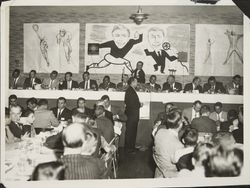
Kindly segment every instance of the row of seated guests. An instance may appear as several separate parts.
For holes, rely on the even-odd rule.
[[[226,117],[223,112],[221,103],[215,103],[214,108],[214,112],[210,113],[210,109],[207,105],[203,105],[200,101],[195,101],[192,107],[182,110],[176,107],[171,103],[167,103],[165,107],[165,111],[159,114],[155,122],[152,134],[154,138],[153,157],[156,164],[155,178],[164,177],[164,178],[181,177],[216,177],[239,176],[243,165],[243,152],[242,148],[243,140],[243,107],[240,107],[238,112],[234,110],[229,110]]]
[[[107,75],[103,77],[103,82],[98,85],[96,80],[90,79],[90,72],[84,72],[82,76],[83,80],[79,83],[72,79],[72,73],[70,72],[65,73],[65,79],[63,80],[58,79],[58,71],[52,71],[49,78],[45,78],[42,80],[36,77],[36,70],[31,70],[28,78],[24,80],[20,75],[20,70],[16,69],[13,73],[10,82],[10,88],[15,89],[55,89],[64,90],[68,89],[70,90],[74,89],[95,90],[112,90],[125,91],[128,87],[128,83],[129,75],[125,74],[122,75],[121,83],[116,84],[110,81],[110,77]],[[177,82],[174,75],[169,75],[166,82],[161,86],[155,82],[157,82],[157,78],[155,75],[151,75],[148,83],[145,83],[145,73],[143,74],[142,66],[142,62],[138,62],[137,67],[132,75],[133,77],[137,78],[139,84],[137,88],[138,91],[155,92],[173,92],[196,93],[207,93],[211,94],[218,93],[222,93],[242,95],[243,93],[243,87],[241,84],[241,75],[235,75],[232,79],[232,81],[224,86],[223,83],[216,81],[216,78],[212,76],[208,78],[208,82],[201,86],[201,79],[198,77],[194,77],[192,82],[186,84],[183,88],[181,83]]]

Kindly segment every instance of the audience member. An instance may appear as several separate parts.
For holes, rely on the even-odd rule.
[[[202,86],[200,85],[201,81],[202,80],[198,77],[194,77],[192,83],[187,83],[184,88],[184,93],[200,93],[204,92],[202,90]]]
[[[65,180],[88,179],[101,179],[106,177],[106,170],[104,162],[101,159],[91,156],[91,154],[86,154],[90,148],[94,151],[95,150],[96,138],[86,124],[74,123],[64,129],[62,134],[62,138],[64,146],[64,154],[59,161],[63,163],[65,167]]]
[[[83,113],[88,116],[92,116],[94,112],[93,111],[93,110],[87,107],[86,106],[86,99],[82,97],[81,97],[77,99],[77,107],[73,109],[72,108],[72,112],[76,109],[77,109]]]
[[[65,167],[61,162],[53,161],[51,162],[41,163],[36,166],[32,174],[31,179],[33,181],[51,180],[64,180]]]
[[[169,75],[167,78],[167,83],[166,81],[163,85],[162,91],[171,92],[180,92],[182,89],[182,84],[178,82],[175,81],[175,76],[173,75]]]
[[[9,108],[13,107],[11,106],[16,106],[17,104],[17,96],[13,94],[14,95],[10,95],[9,98]]]
[[[114,83],[110,81],[110,77],[106,75],[105,77],[104,75],[103,82],[99,85],[99,89],[103,90],[116,89],[116,84],[114,84]]]
[[[28,110],[30,110],[35,111],[37,108],[37,99],[33,97],[28,99],[27,98],[26,104],[27,108],[23,110],[23,114]]]
[[[192,106],[193,107],[187,108],[185,108],[182,113],[182,115],[186,120],[189,124],[190,124],[193,119],[196,118],[200,117],[200,111],[202,106],[202,102],[198,100],[194,102]]]
[[[211,133],[213,134],[217,132],[217,127],[215,121],[209,118],[210,113],[210,109],[209,106],[205,105],[203,105],[200,110],[201,116],[197,118],[194,118],[191,123],[191,127],[195,128],[200,134],[200,132],[205,133]]]
[[[41,80],[40,79],[36,77],[36,72],[35,70],[31,70],[29,74],[29,77],[25,79],[23,86],[23,89],[35,89],[35,87],[37,84],[41,84]]]
[[[28,110],[25,111],[22,116],[22,121],[24,132],[26,132],[31,136],[29,137],[34,137],[36,134],[35,130],[34,125],[35,118],[34,111],[28,109]]]
[[[232,79],[232,81],[226,85],[226,91],[228,94],[239,95],[243,95],[243,86],[241,84],[241,76],[239,75],[235,75]]]
[[[237,126],[234,126],[232,133],[237,144],[238,143],[243,144],[243,134],[244,136],[243,127],[244,127],[243,124],[243,119],[244,121],[243,114],[243,106],[242,106],[240,107],[239,108],[238,118],[238,122]]]
[[[44,78],[43,82],[42,83],[42,88],[45,89],[50,89],[54,90],[55,89],[59,89],[59,79],[57,78],[58,74],[58,72],[54,70],[50,73],[50,77],[48,78]]]
[[[66,72],[65,75],[65,80],[63,82],[59,82],[59,90],[70,90],[78,88],[78,82],[73,80],[72,79],[72,75],[74,75],[70,72]]]
[[[226,91],[222,83],[221,82],[217,82],[215,77],[213,76],[212,76],[208,78],[208,83],[205,83],[203,88],[203,92],[205,93],[212,94],[222,93],[226,93]]]
[[[227,121],[227,112],[225,111],[223,111],[223,106],[221,102],[216,102],[214,105],[214,112],[212,112],[209,116],[209,118],[215,121],[218,128],[219,127],[220,127],[221,122]]]
[[[216,146],[223,146],[225,148],[232,149],[235,145],[235,140],[232,134],[233,133],[225,132],[220,131],[213,135],[212,140],[213,145]]]
[[[167,123],[168,129],[160,129],[156,134],[154,140],[153,157],[156,164],[155,176],[156,178],[161,177],[169,178],[172,177],[176,177],[177,175],[177,171],[176,167],[173,163],[173,158],[174,154],[177,150],[182,148],[184,147],[182,143],[180,141],[178,137],[178,133],[182,126],[182,118],[181,113],[177,111],[174,111],[168,115]]]
[[[161,86],[160,85],[156,83],[157,77],[155,75],[151,75],[149,81],[149,83],[146,83],[146,88],[147,88],[149,92],[157,92],[161,90]]]
[[[132,76],[133,74],[133,77],[137,79],[137,82],[141,84],[145,84],[145,72],[143,70],[143,63],[142,61],[138,61],[136,65],[136,69],[134,70]]]
[[[118,91],[127,91],[125,90],[129,87],[128,82],[129,77],[128,74],[122,74],[122,77],[121,82],[118,83],[116,87]]]
[[[64,97],[60,97],[59,99],[58,97],[57,103],[57,107],[55,107],[51,109],[53,112],[56,118],[60,121],[70,121],[72,117],[71,110],[70,110],[66,107],[67,103],[66,105],[66,99]]]
[[[44,99],[40,99],[38,103],[38,107],[36,111],[35,112],[35,117],[34,126],[37,130],[42,129],[42,130],[46,130],[46,128],[56,127],[60,124],[59,123],[53,112],[50,110],[48,110],[48,100]]]
[[[233,130],[234,125],[239,123],[238,118],[238,112],[236,110],[232,109],[230,109],[227,114],[227,121],[221,122],[220,127],[220,131],[230,132],[234,131]]]
[[[20,76],[20,71],[19,69],[15,69],[12,74],[12,76],[9,83],[10,83],[10,89],[21,89],[23,88],[24,78]]]
[[[96,80],[90,79],[90,73],[88,72],[84,72],[82,76],[83,80],[83,81],[79,83],[79,88],[86,90],[92,90],[96,91],[98,90],[98,86]]]

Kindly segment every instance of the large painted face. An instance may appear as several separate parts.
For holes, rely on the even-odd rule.
[[[129,40],[129,34],[127,30],[125,29],[118,29],[114,30],[112,34],[114,41],[116,45],[119,49],[123,48],[127,43]]]
[[[154,49],[158,49],[161,48],[164,40],[164,35],[162,31],[161,30],[158,30],[154,31],[150,31],[148,34],[148,39],[150,44]]]

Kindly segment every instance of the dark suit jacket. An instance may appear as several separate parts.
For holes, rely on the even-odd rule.
[[[19,77],[17,81],[16,82],[14,86],[14,79],[12,76],[9,83],[9,87],[13,89],[23,88],[24,80],[24,78],[20,76]]]
[[[198,86],[195,87],[197,88],[193,88],[193,83],[189,83],[185,85],[184,89],[184,93],[189,92],[194,90],[198,90],[200,94],[201,92],[202,94],[202,86],[198,85]]]
[[[31,88],[32,86],[31,82],[31,78],[26,78],[23,85],[23,89]],[[42,83],[40,79],[39,78],[35,78],[35,83],[40,84]]]
[[[225,88],[221,82],[216,82],[215,89],[215,93],[226,93],[226,92]],[[203,89],[204,94],[206,92],[207,92],[211,89],[211,85],[209,83],[205,83]]]
[[[100,130],[101,134],[105,139],[108,143],[113,139],[115,134],[114,133],[114,127],[112,122],[106,117],[100,117],[96,119],[97,127]]]
[[[67,89],[67,81],[63,81],[63,82],[61,85],[59,82],[59,90]],[[71,89],[79,88],[78,83],[77,81],[72,80]]]
[[[102,83],[99,85],[99,89],[108,90],[110,88],[116,89],[114,88],[116,88],[116,84],[115,84],[111,82],[108,82],[110,83],[106,86],[105,87],[104,83]]]
[[[105,117],[111,121],[114,126],[113,116],[113,113],[107,110],[105,110]]]
[[[208,117],[206,116],[202,116],[198,118],[194,118],[191,123],[191,127],[197,129],[199,133],[200,132],[211,133],[216,133],[217,131],[217,129],[215,121],[214,121]]]
[[[129,87],[126,91],[125,94],[125,102],[124,100],[126,107],[125,113],[128,114],[132,115],[133,114],[139,116],[140,103],[139,98],[135,90],[130,86]]]
[[[11,132],[14,136],[14,137],[19,138],[27,132],[29,131],[25,128],[24,127],[22,124],[18,124],[20,125],[20,129],[17,125],[17,124],[12,121],[11,121],[9,125],[8,125]]]
[[[111,105],[111,111],[113,115],[118,115],[119,117],[118,121],[125,122],[127,121],[127,117],[125,113],[124,114],[124,109],[122,107],[114,105]]]
[[[136,68],[133,72],[133,77],[138,79],[136,80],[140,83],[145,83],[145,74],[143,70],[140,70],[140,71],[137,69]],[[139,71],[138,75],[137,77],[137,73]]]
[[[146,88],[149,89],[150,92],[156,92],[161,90],[161,86],[160,85],[155,83],[154,87],[152,88],[150,85],[150,83],[146,83]]]
[[[63,117],[65,121],[71,120],[72,118],[72,114],[71,110],[70,110],[67,108],[65,108],[61,114],[61,119],[58,119],[59,118],[58,115],[58,108],[56,107],[51,109],[53,112],[55,116],[58,120],[62,120]]]
[[[165,82],[163,85],[163,89],[161,90],[165,91],[168,90],[168,92],[173,92],[173,90],[170,86],[168,82]],[[175,86],[173,87],[175,87],[177,92],[180,92],[182,89],[182,84],[178,82],[175,82]]]
[[[94,80],[90,79],[90,88],[91,90],[95,90],[95,87],[97,91],[98,89],[98,85],[96,81],[97,80]],[[85,81],[83,81],[79,83],[79,88],[85,89]]]

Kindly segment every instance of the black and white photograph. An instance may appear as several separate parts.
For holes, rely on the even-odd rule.
[[[250,59],[250,20],[235,3],[223,0],[207,1],[192,0],[163,2],[133,1],[120,3],[113,1],[91,3],[86,0],[76,4],[63,1],[32,3],[24,0],[23,3],[13,1],[2,3],[1,12],[1,179],[6,187],[25,186],[74,186],[104,186],[147,187],[226,185],[237,185],[250,183],[247,177],[249,166],[249,149],[247,120],[249,104],[248,99],[249,86],[248,63]]]

